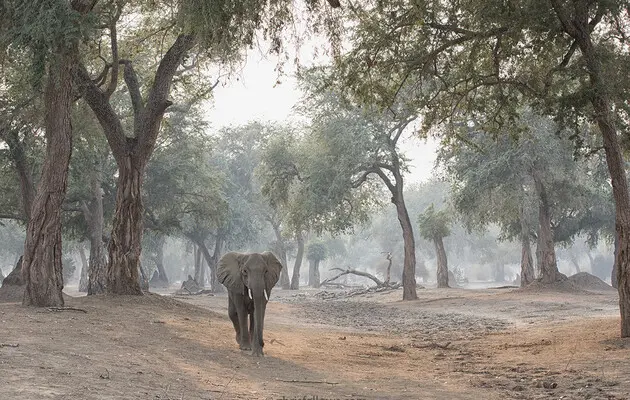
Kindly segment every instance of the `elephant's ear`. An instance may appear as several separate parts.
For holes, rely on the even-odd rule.
[[[267,264],[267,269],[265,275],[265,287],[269,290],[273,288],[278,281],[280,276],[280,273],[283,267],[279,260],[275,256],[272,252],[267,251],[262,253],[262,255],[265,260]]]
[[[217,272],[217,279],[229,290],[238,293],[244,293],[245,289],[241,275],[241,260],[243,256],[242,254],[234,252],[229,252],[222,256],[218,263]]]

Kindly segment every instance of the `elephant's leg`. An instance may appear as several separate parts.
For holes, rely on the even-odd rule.
[[[233,298],[238,317],[240,337],[239,346],[241,350],[251,350],[251,344],[249,336],[248,321],[248,315],[247,308],[245,302],[244,296],[240,294],[234,294]]]
[[[239,345],[240,345],[240,332],[238,315],[236,306],[232,297],[232,294],[229,294],[228,299],[228,313],[229,317],[233,324],[236,335],[236,340]]]

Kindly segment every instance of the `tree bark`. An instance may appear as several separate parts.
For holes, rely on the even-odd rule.
[[[296,233],[297,249],[297,253],[293,269],[292,278],[290,286],[291,290],[299,290],[300,270],[304,253],[304,239],[303,234],[300,230]]]
[[[448,275],[448,270],[447,257],[444,246],[442,238],[438,236],[433,239],[436,251],[437,265],[437,282],[438,288],[449,288]]]
[[[88,293],[88,273],[89,265],[87,257],[85,253],[85,248],[83,244],[79,244],[79,252],[81,260],[82,269],[81,270],[79,283],[78,287],[78,291],[84,293]]]
[[[618,272],[617,263],[619,244],[618,234],[615,234],[614,249],[614,257],[613,266],[611,274],[611,286],[614,288],[619,289],[617,274]]]
[[[33,205],[27,229],[22,272],[26,286],[23,301],[24,305],[47,307],[64,305],[62,293],[63,286],[62,267],[61,208],[66,195],[68,170],[72,149],[71,108],[73,96],[71,71],[74,61],[73,51],[61,46],[57,52],[57,61],[50,65],[44,96],[45,105],[46,155],[42,169],[42,173]]]
[[[113,228],[109,246],[109,261],[107,265],[107,292],[115,294],[139,295],[143,292],[140,287],[138,274],[140,266],[141,243],[143,232],[143,214],[144,210],[141,190],[144,172],[144,162],[140,162],[133,155],[128,155],[118,164],[119,170],[119,176],[117,185],[116,208],[113,223]]]
[[[557,266],[552,228],[551,223],[551,215],[549,202],[547,192],[539,172],[534,168],[533,175],[534,181],[539,204],[539,211],[538,215],[539,219],[539,244],[540,248],[537,250],[540,273],[539,280],[543,283],[548,284],[567,279],[563,275],[559,273]]]
[[[402,177],[399,185],[397,185],[395,195],[391,198],[396,207],[398,219],[403,233],[404,254],[402,280],[403,288],[403,300],[417,300],[415,271],[416,267],[415,242],[412,226],[403,196],[402,181]]]

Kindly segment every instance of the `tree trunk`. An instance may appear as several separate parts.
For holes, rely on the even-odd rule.
[[[141,245],[143,232],[143,214],[144,210],[141,190],[145,166],[144,162],[140,162],[133,155],[127,155],[122,162],[118,163],[119,175],[117,186],[116,207],[111,238],[109,245],[109,261],[107,265],[107,293],[126,295],[141,295],[142,291],[140,287],[138,273],[140,266]]]
[[[539,211],[538,215],[539,219],[539,243],[540,249],[536,249],[539,256],[539,262],[540,276],[538,279],[543,283],[548,284],[567,279],[563,275],[559,273],[557,266],[553,235],[553,231],[551,225],[551,216],[550,207],[546,190],[539,172],[534,169],[533,174],[537,195],[539,202]]]
[[[220,257],[223,245],[223,239],[221,235],[218,235],[215,244],[215,248],[213,254],[211,255],[204,242],[199,242],[198,247],[200,252],[203,256],[205,260],[208,267],[210,273],[209,278],[211,289],[214,292],[221,292],[222,285],[218,281],[216,274],[216,269],[218,261]],[[205,280],[203,272],[200,271],[196,276],[197,278],[198,274],[201,279]],[[202,262],[198,263],[203,266]],[[201,285],[203,283],[197,282]]]
[[[299,290],[300,270],[301,266],[304,252],[304,239],[302,231],[297,231],[296,237],[298,248],[296,257],[293,269],[292,278],[290,286],[290,290]]]
[[[33,203],[34,192],[33,179],[28,161],[26,156],[26,152],[24,148],[24,144],[20,141],[17,130],[13,129],[8,131],[4,139],[9,149],[9,153],[19,178],[21,194],[21,199],[23,211],[25,217],[25,221],[29,222],[31,215],[31,210]]]
[[[402,181],[392,198],[397,210],[397,216],[402,229],[404,248],[404,254],[402,280],[403,288],[403,300],[417,300],[415,270],[416,270],[415,241],[412,226],[404,200],[402,189]]]
[[[157,239],[157,245],[156,254],[154,260],[157,269],[158,275],[158,279],[168,285],[169,281],[166,273],[164,267],[164,247],[166,239],[164,235],[159,234],[159,236]]]
[[[89,230],[90,246],[88,281],[87,291],[88,295],[93,295],[105,293],[107,280],[106,270],[107,262],[103,240],[104,220],[103,200],[102,187],[101,166],[100,164],[95,167],[91,177],[91,200],[89,204],[82,202],[83,213]]]
[[[449,288],[448,275],[448,270],[447,257],[443,243],[442,237],[436,237],[433,239],[436,251],[437,265],[437,280],[438,288]]]
[[[85,253],[85,248],[83,244],[79,244],[79,252],[82,266],[78,288],[78,292],[87,293],[88,291],[88,273],[89,265],[87,257]]]
[[[281,271],[279,282],[281,289],[290,289],[290,281],[288,271],[288,262],[287,257],[286,246],[283,239],[279,224],[270,218],[267,220],[269,220],[273,228],[276,237],[278,256],[281,263],[283,267]]]
[[[390,282],[391,278],[392,257],[392,256],[390,252],[388,252],[386,258],[388,260],[388,264],[386,270],[385,279],[385,283],[388,284]]]
[[[315,260],[313,259],[309,259],[309,265],[308,284],[309,286],[314,287],[313,285],[314,283],[314,270]]]
[[[319,288],[320,286],[320,277],[319,268],[320,260],[313,259],[309,259],[309,278],[308,285],[314,288]]]
[[[521,236],[521,245],[522,249],[521,260],[520,287],[524,287],[532,283],[535,279],[533,262],[530,239],[530,230],[525,215],[523,207],[521,207],[520,214]]]
[[[21,256],[18,260],[14,269],[3,279],[2,283],[2,287],[0,287],[0,292],[3,287],[11,285],[12,286],[23,286],[25,283],[23,277],[22,271],[23,257]]]
[[[619,244],[618,234],[615,234],[614,249],[614,257],[613,266],[611,274],[611,285],[612,287],[617,289],[619,288],[618,283],[617,273],[618,273],[617,263]]]
[[[630,337],[630,196],[623,158],[617,134],[608,87],[610,83],[605,80],[606,73],[603,69],[599,55],[592,42],[590,34],[593,30],[590,25],[588,12],[581,12],[589,6],[583,2],[574,2],[574,7],[576,11],[574,18],[569,18],[565,10],[559,0],[554,0],[552,3],[558,17],[562,23],[563,29],[577,41],[589,73],[590,87],[590,99],[594,111],[593,116],[599,128],[603,138],[603,144],[612,185],[616,212],[616,232],[619,242],[618,250],[615,259],[616,275],[618,287],[621,322],[621,337]]]
[[[44,96],[46,112],[45,118],[46,154],[42,169],[42,173],[33,205],[27,229],[22,270],[26,286],[23,301],[24,305],[45,307],[52,306],[63,306],[64,302],[62,294],[63,285],[62,266],[61,208],[66,195],[68,170],[72,149],[71,108],[73,96],[71,71],[74,59],[70,51],[62,47],[58,50],[56,63],[50,66]]]
[[[576,271],[576,273],[580,273],[581,271],[581,269],[579,265],[578,259],[576,255],[573,251],[573,250],[568,249],[569,257],[569,258],[574,267]],[[590,255],[587,250],[587,254],[589,257],[590,260]]]
[[[205,262],[201,248],[197,251],[199,251],[199,261],[196,267],[194,279],[202,289],[205,285]]]
[[[74,71],[74,79],[84,92],[84,98],[96,116],[103,129],[119,169],[116,203],[111,239],[109,245],[109,261],[107,267],[107,292],[117,294],[141,295],[142,291],[138,282],[138,277],[143,229],[143,206],[141,192],[145,167],[154,150],[165,111],[172,103],[168,98],[173,78],[184,56],[195,45],[195,36],[180,34],[161,60],[157,69],[146,99],[142,98],[142,91],[131,61],[114,59],[113,64],[124,64],[124,79],[130,96],[133,113],[133,138],[126,133],[120,118],[110,103],[110,96],[118,80],[116,75],[111,81],[115,83],[105,91],[98,87],[83,65],[77,65]],[[111,68],[116,74],[118,69]]]
[[[313,287],[315,288],[319,288],[320,286],[320,273],[319,268],[321,260],[317,260],[315,261],[314,272],[314,276]]]

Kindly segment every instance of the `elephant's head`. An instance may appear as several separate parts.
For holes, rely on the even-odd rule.
[[[254,324],[252,342],[253,355],[262,355],[264,317],[266,306],[272,289],[278,281],[282,267],[282,265],[271,252],[255,253],[241,253],[231,252],[224,255],[218,263],[217,274],[218,280],[233,294],[247,297],[254,302]],[[240,327],[246,331],[246,327]]]
[[[231,292],[245,295],[249,295],[252,300],[256,296],[261,296],[268,300],[271,290],[277,282],[279,278],[282,265],[278,260],[271,252],[255,253],[245,253],[229,252],[222,257],[219,262],[217,272],[217,276],[220,282]],[[247,293],[246,290],[251,290],[251,293]]]

